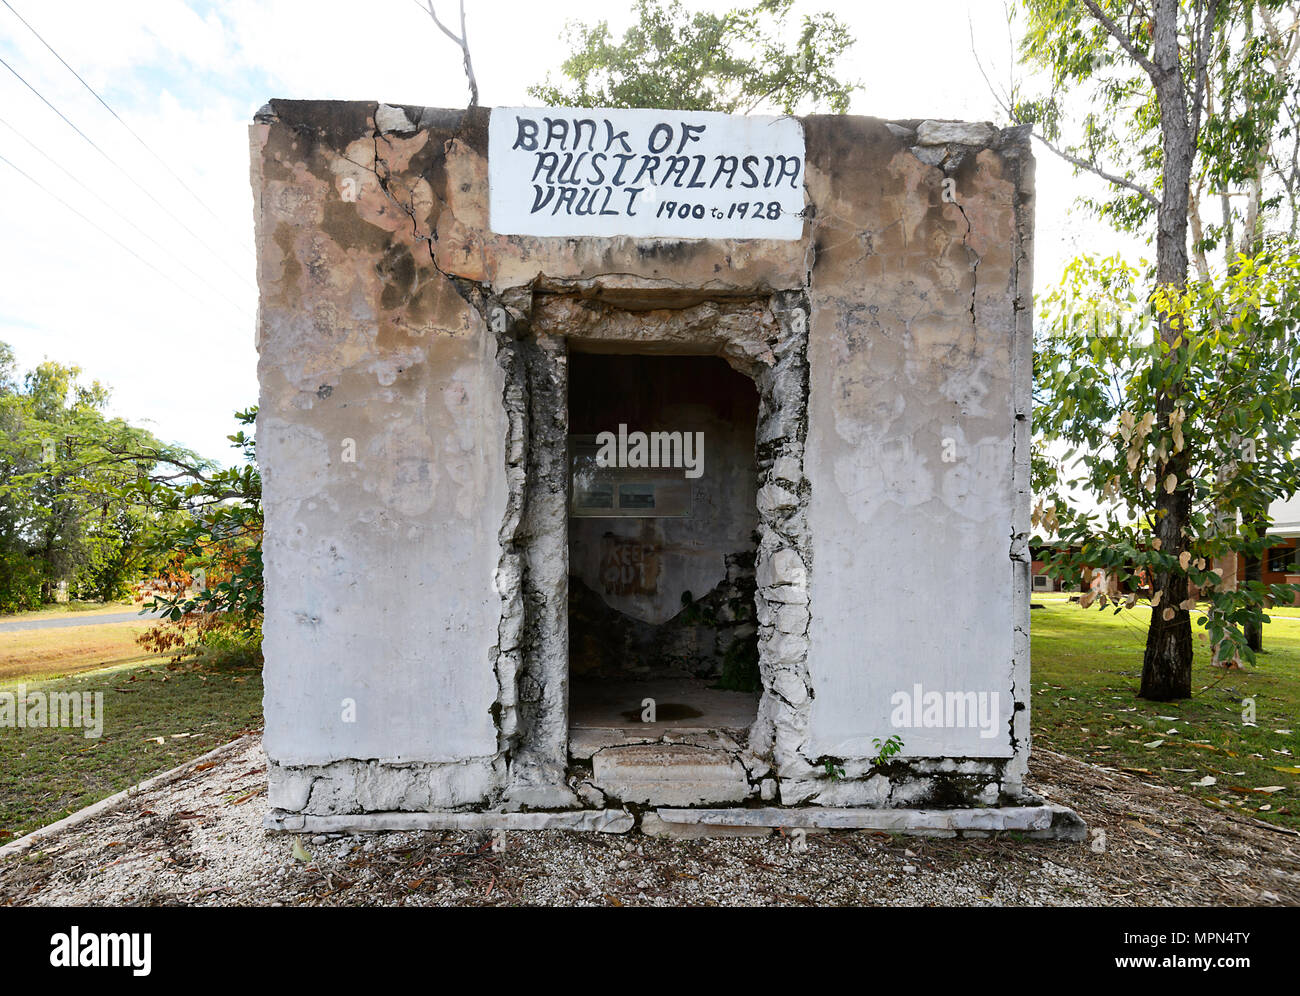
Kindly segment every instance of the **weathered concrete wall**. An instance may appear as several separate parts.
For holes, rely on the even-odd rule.
[[[421,246],[404,237],[411,221],[376,193],[374,174],[352,202],[343,199],[341,181],[357,174],[346,153],[309,129],[256,127],[254,165],[261,286],[258,435],[266,517],[266,750],[285,777],[272,777],[272,805],[293,808],[310,785],[287,769],[353,759],[428,766],[411,806],[452,805],[481,798],[500,777],[494,710],[498,692],[491,654],[501,609],[493,578],[506,499],[502,371],[496,361],[496,342]],[[329,809],[326,795],[355,796],[350,770],[339,785],[315,786],[317,808]],[[428,778],[442,764],[456,768]]]
[[[1029,257],[1032,166],[1025,135],[984,126],[842,117],[806,117],[805,236],[798,241],[531,238],[493,234],[488,224],[487,115],[373,104],[274,101],[251,128],[261,284],[259,449],[267,490],[267,741],[274,808],[311,814],[489,805],[562,807],[582,804],[566,784],[567,694],[565,487],[566,336],[615,338],[669,352],[714,352],[754,379],[759,389],[757,615],[764,690],[748,750],[772,764],[783,802],[885,806],[987,803],[1018,796],[1028,749],[1028,553]],[[973,726],[893,727],[891,695],[921,690],[998,694],[994,737]],[[874,766],[872,739],[901,735],[905,760]],[[340,719],[344,700],[356,701],[356,723]],[[356,442],[356,463],[343,462],[344,440]]]
[[[840,757],[871,756],[875,737],[901,736],[904,756],[1011,757],[1028,727],[1011,732],[1012,711],[1028,709],[1027,658],[1016,637],[1028,633],[1024,513],[1031,339],[1018,325],[1021,309],[1028,308],[1030,164],[1023,146],[960,150],[929,166],[941,149],[903,144],[918,137],[897,126],[863,122],[844,127],[821,118],[810,126],[809,145],[821,159],[808,193],[821,209],[812,293],[810,424],[806,464],[818,470],[808,515],[813,541],[811,664],[817,695],[810,722],[810,754]],[[913,703],[931,693],[988,706],[985,714],[958,726],[947,714],[942,725],[915,725],[928,717]],[[956,138],[971,143],[998,142],[996,135],[969,128]],[[899,728],[890,717],[902,703],[911,725]],[[954,181],[947,202],[937,171]],[[836,154],[851,142],[857,154]],[[853,196],[871,188],[882,196]]]

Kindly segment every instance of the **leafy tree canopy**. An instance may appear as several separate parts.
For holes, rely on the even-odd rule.
[[[1110,195],[1087,202],[1120,230],[1142,235],[1155,244],[1155,263],[1086,257],[1075,260],[1059,287],[1044,297],[1035,358],[1035,525],[1047,539],[1053,570],[1077,579],[1084,568],[1103,568],[1129,585],[1129,607],[1138,593],[1150,600],[1151,614],[1140,695],[1162,701],[1191,695],[1191,616],[1201,598],[1211,604],[1198,618],[1221,661],[1250,654],[1266,598],[1291,598],[1291,590],[1269,590],[1257,580],[1270,502],[1297,487],[1296,379],[1300,249],[1295,242],[1300,93],[1293,68],[1300,45],[1300,7],[1292,0],[1021,0],[1023,61],[1040,73],[1046,92],[1007,94],[1006,107],[1014,122],[1030,123],[1050,150],[1108,182]],[[1101,512],[1089,513],[1072,500],[1083,490]],[[1245,582],[1234,578],[1237,554],[1247,557]],[[1069,447],[1063,461],[1050,459],[1053,446]]]
[[[148,431],[104,415],[110,392],[101,383],[83,381],[79,368],[46,361],[19,377],[10,347],[0,343],[0,610],[31,608],[52,600],[62,584],[72,597],[110,599],[120,597],[149,562],[160,520],[136,502],[124,498],[122,489],[153,471],[160,459],[196,460],[183,449],[163,444]]]
[[[637,23],[616,40],[604,20],[591,24],[570,23],[567,30],[572,53],[561,66],[561,79],[530,87],[529,95],[547,104],[578,107],[657,108],[748,113],[767,106],[792,114],[802,107],[845,113],[858,84],[843,79],[838,64],[855,40],[831,12],[805,16],[795,25],[791,16],[792,0],[766,0],[720,14],[688,12],[678,0],[635,0]]]

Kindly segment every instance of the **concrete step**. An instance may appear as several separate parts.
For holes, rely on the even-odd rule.
[[[593,783],[608,796],[629,803],[672,806],[693,806],[742,801],[750,795],[750,785],[744,768],[735,755],[724,751],[683,744],[664,744],[658,743],[603,748],[592,755]]]
[[[698,728],[669,728],[661,732],[648,732],[636,727],[611,728],[571,728],[569,740],[569,756],[577,760],[590,760],[595,753],[603,748],[658,743],[691,745],[738,754],[741,749],[740,744],[724,731]]]

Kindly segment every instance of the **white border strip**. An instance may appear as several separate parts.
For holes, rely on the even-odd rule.
[[[66,817],[0,847],[0,860],[29,849],[41,841],[114,810],[141,794],[175,780],[190,772],[195,766],[224,756],[256,734],[245,734],[235,740],[217,747],[193,759],[141,782],[73,813]]]

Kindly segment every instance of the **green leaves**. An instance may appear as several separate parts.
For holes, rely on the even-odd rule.
[[[832,13],[803,15],[797,27],[789,24],[793,0],[764,0],[720,14],[687,11],[678,0],[635,0],[637,22],[615,41],[605,20],[591,25],[569,24],[568,35],[573,51],[561,66],[562,80],[529,87],[529,95],[546,103],[579,107],[656,108],[747,113],[766,105],[790,114],[809,106],[844,113],[858,84],[839,79],[838,64],[854,41]]]
[[[135,501],[123,497],[122,488],[149,472],[159,458],[185,452],[159,443],[149,432],[103,414],[109,391],[98,383],[83,383],[78,369],[46,361],[18,379],[7,346],[0,353],[0,609],[30,608],[53,599],[56,587],[65,582],[72,597],[115,598],[125,594],[128,584],[148,565],[150,540],[159,523]]]
[[[162,444],[146,431],[103,416],[108,393],[100,384],[82,384],[77,368],[44,363],[18,380],[9,350],[0,343],[0,610],[31,608],[52,600],[58,584],[66,582],[72,597],[117,599],[143,578],[152,581],[147,607],[160,610],[164,623],[186,633],[210,631],[217,624],[254,633],[260,625],[262,608],[261,481],[253,460],[255,444],[242,428],[230,437],[245,462],[223,470],[181,448]],[[254,423],[255,408],[236,413],[242,427]],[[176,649],[176,641],[155,641],[154,649]]]
[[[1209,252],[1259,249],[1262,220],[1278,218],[1279,230],[1295,236],[1299,177],[1292,165],[1299,146],[1300,81],[1294,69],[1300,32],[1293,5],[1276,0],[1217,0],[1208,26],[1210,4],[1183,0],[1173,9],[1183,96],[1181,110],[1195,145],[1191,176],[1192,250],[1198,273],[1206,273]],[[1156,62],[1154,8],[1116,0],[1020,0],[1015,14],[1024,21],[1019,53],[1044,92],[1008,94],[1007,109],[1013,122],[1033,124],[1037,133],[1080,171],[1094,172],[1110,182],[1109,194],[1082,202],[1120,230],[1151,237],[1157,201],[1163,198],[1164,127],[1152,71]]]
[[[158,534],[155,549],[169,560],[168,584],[154,590],[146,607],[163,610],[172,621],[185,624],[200,616],[221,620],[224,626],[252,633],[260,627],[263,608],[261,479],[255,460],[255,443],[242,429],[228,437],[247,462],[229,468],[213,470],[206,466],[172,462],[172,469],[183,475],[180,480],[148,479],[133,481],[128,490],[167,517],[168,528]],[[241,425],[252,425],[256,418],[256,407],[235,413]]]
[[[1038,451],[1062,455],[1037,461],[1034,483],[1037,499],[1034,520],[1041,556],[1062,576],[1081,577],[1085,568],[1104,569],[1125,588],[1146,588],[1162,612],[1155,585],[1161,577],[1185,576],[1209,602],[1204,622],[1211,640],[1248,658],[1240,625],[1259,611],[1266,594],[1259,585],[1225,585],[1215,566],[1226,558],[1260,555],[1270,543],[1252,523],[1265,520],[1270,502],[1300,489],[1300,414],[1296,383],[1300,365],[1300,253],[1239,256],[1231,272],[1217,281],[1193,283],[1182,290],[1144,285],[1144,271],[1115,258],[1080,257],[1071,264],[1063,281],[1044,298],[1035,359],[1035,441]],[[1186,492],[1191,509],[1185,525],[1172,545],[1159,539],[1159,492]],[[1177,343],[1164,343],[1153,331],[1161,316],[1174,320],[1181,331]],[[1290,593],[1278,590],[1272,596],[1290,601]]]

